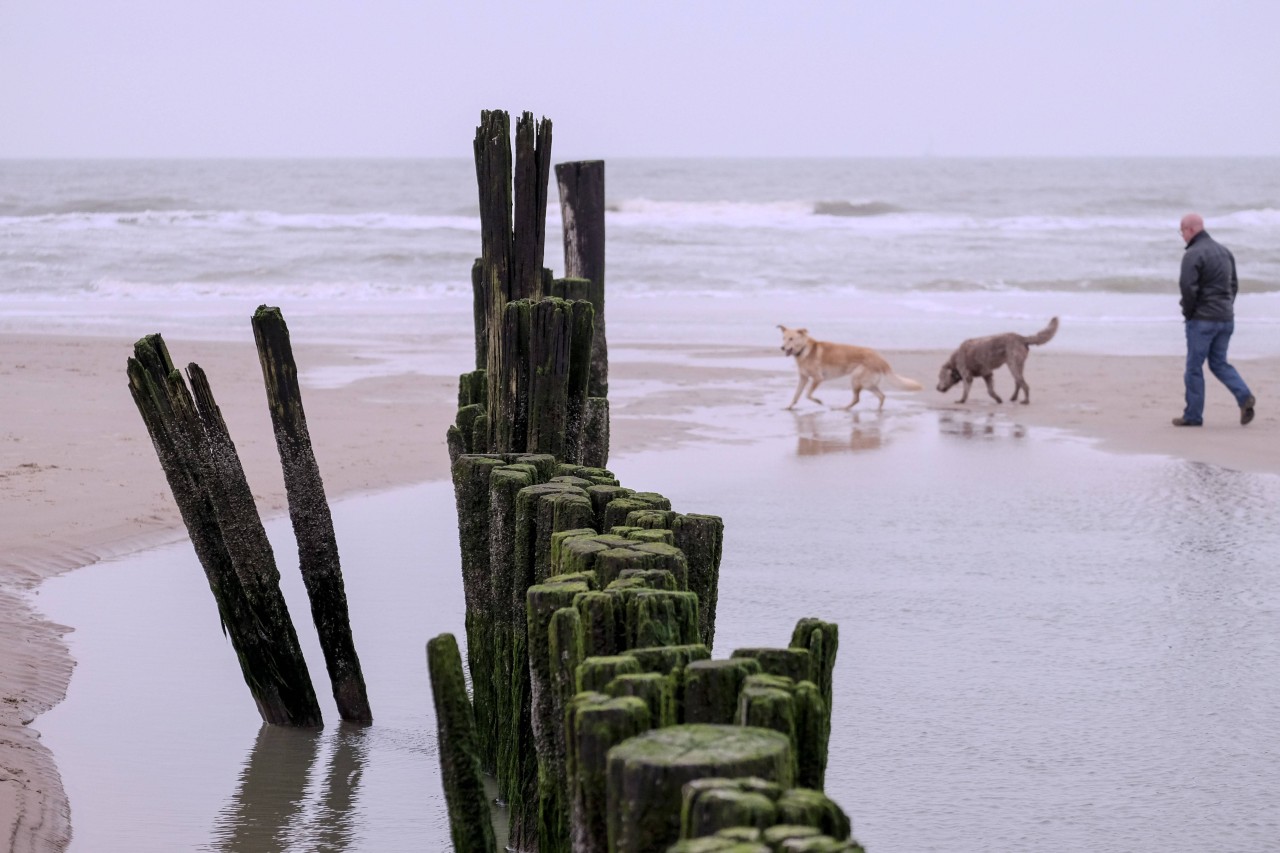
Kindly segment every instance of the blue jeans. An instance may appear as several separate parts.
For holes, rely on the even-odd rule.
[[[1202,423],[1205,397],[1203,366],[1207,357],[1211,373],[1228,388],[1235,398],[1238,405],[1242,405],[1251,395],[1248,387],[1238,372],[1227,360],[1228,345],[1234,329],[1233,321],[1186,320],[1185,327],[1187,354],[1184,378],[1186,393],[1186,405],[1182,419],[1190,423]]]

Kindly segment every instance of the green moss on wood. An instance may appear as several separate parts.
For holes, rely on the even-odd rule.
[[[437,722],[437,744],[454,852],[459,853],[496,853],[496,843],[490,816],[488,798],[484,789],[474,726],[456,639],[450,634],[441,634],[427,643],[428,666]]]
[[[760,673],[759,662],[751,658],[733,658],[729,659],[692,661],[684,670],[684,722],[699,723],[730,724],[736,722],[741,688],[747,676]]]
[[[793,783],[790,743],[783,735],[764,729],[733,726],[681,725],[648,731],[615,747],[608,756],[608,804],[610,819],[610,838],[615,852],[622,853],[662,849],[679,841],[682,788],[689,781],[710,776],[755,776],[787,786]]]

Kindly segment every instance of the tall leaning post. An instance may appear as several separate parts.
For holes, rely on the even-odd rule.
[[[591,363],[591,378],[588,397],[608,397],[608,360],[605,321],[605,163],[601,160],[559,163],[555,169],[561,205],[565,262],[564,273],[565,278],[580,278],[590,281],[587,297],[594,307],[594,328]]]
[[[350,625],[348,606],[332,518],[309,434],[288,330],[279,308],[262,305],[255,311],[252,322],[286,489],[289,512],[299,552],[299,566],[309,598],[313,618],[331,682],[334,698],[342,720],[355,723],[371,723],[372,715],[365,684]]]

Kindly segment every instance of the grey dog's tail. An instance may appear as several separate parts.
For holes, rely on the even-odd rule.
[[[1024,342],[1029,345],[1037,345],[1044,344],[1051,340],[1055,335],[1058,329],[1059,321],[1055,315],[1044,329],[1032,336],[1023,336]]]

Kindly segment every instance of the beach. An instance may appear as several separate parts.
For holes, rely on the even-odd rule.
[[[0,430],[0,481],[4,484],[0,531],[0,690],[5,698],[0,743],[4,796],[0,800],[0,829],[19,851],[57,849],[68,830],[68,809],[55,758],[38,740],[39,715],[61,701],[74,670],[60,627],[43,620],[29,595],[46,577],[186,536],[125,381],[124,365],[133,341],[105,336],[6,335],[0,342],[0,381],[5,389],[6,415]],[[885,410],[919,407],[961,411],[1000,430],[1010,425],[1075,433],[1111,453],[1163,455],[1244,472],[1280,474],[1280,416],[1267,403],[1280,397],[1280,358],[1235,360],[1260,402],[1255,423],[1241,429],[1237,410],[1221,385],[1209,377],[1205,427],[1176,430],[1168,421],[1181,410],[1181,362],[1176,357],[1098,355],[1045,350],[1033,352],[1027,368],[1033,403],[996,406],[978,384],[965,407],[957,406],[958,388],[943,396],[932,389],[945,350],[885,351],[896,372],[920,380],[926,389],[918,394],[891,393]],[[315,451],[330,500],[448,478],[444,433],[456,406],[456,375],[376,367],[369,346],[295,344]],[[794,367],[773,348],[628,340],[611,356],[612,454],[654,453],[696,443],[749,444],[762,436],[750,413],[782,409],[794,387]],[[250,342],[166,339],[176,363],[197,362],[208,373],[264,519],[285,513],[284,492],[255,350]],[[408,339],[380,344],[419,365],[457,362],[456,348]],[[875,411],[864,398],[855,414],[823,413],[822,418],[871,419]],[[822,396],[828,404],[844,405],[849,391],[833,381]],[[1013,383],[1002,371],[996,387],[1005,396]],[[809,402],[800,403],[801,415],[823,411]]]

